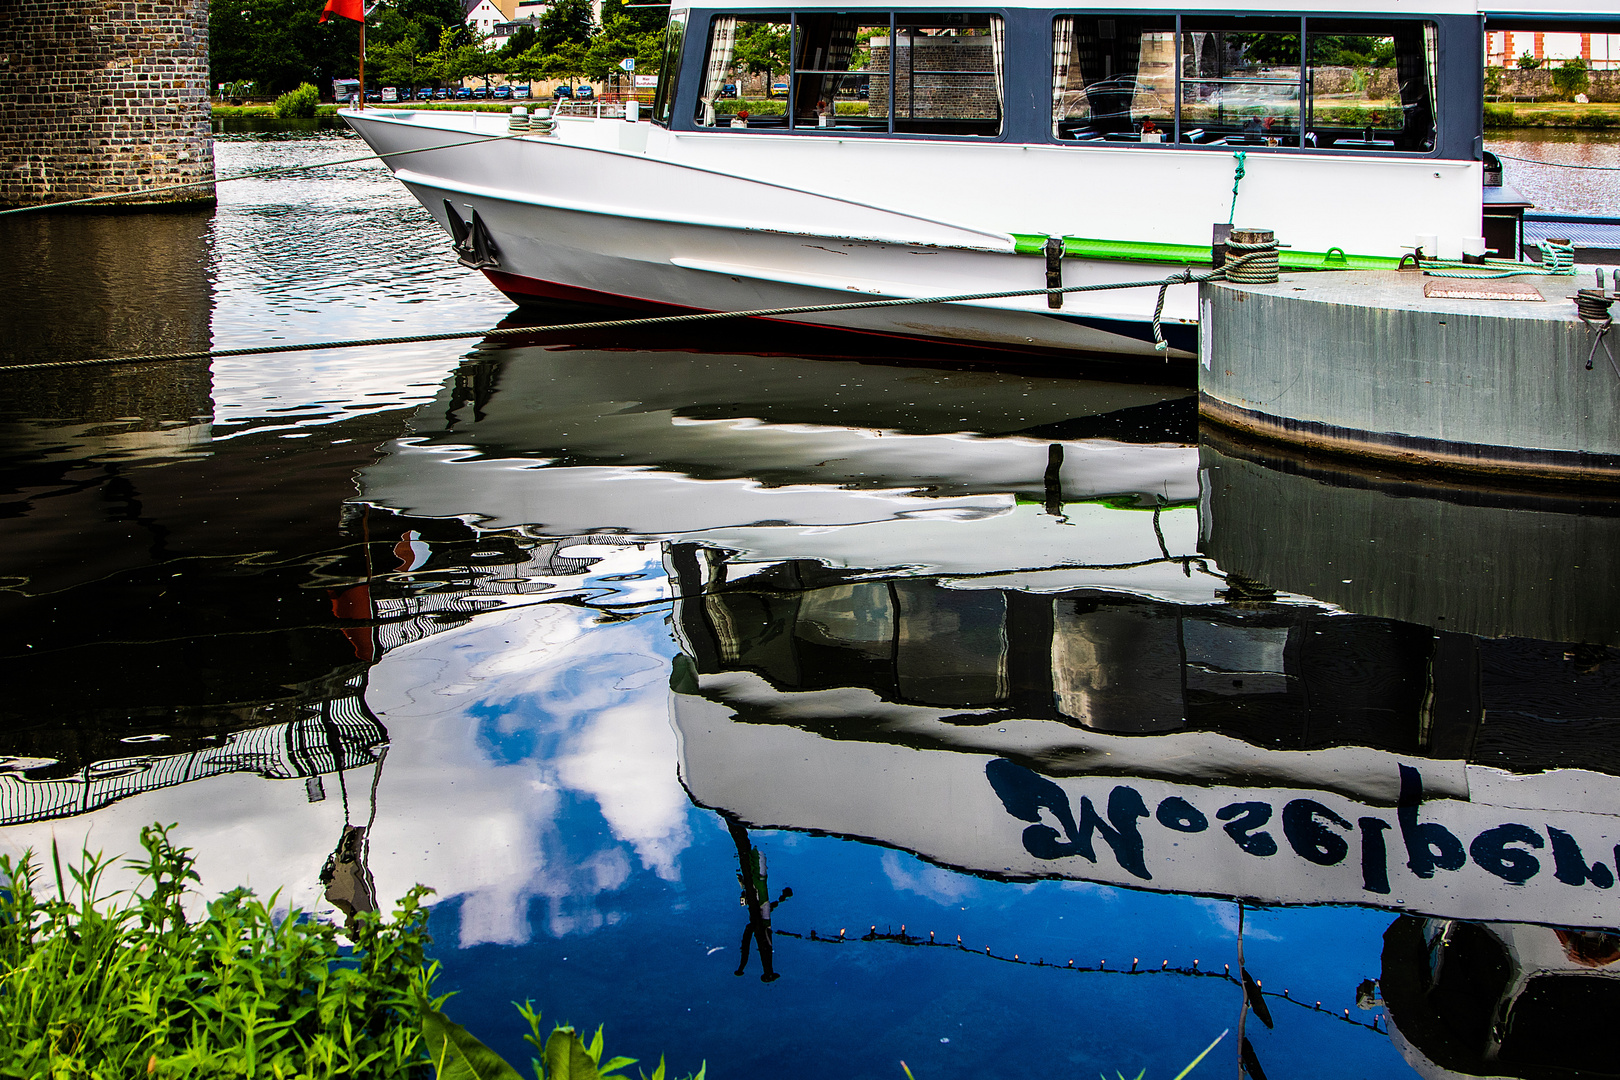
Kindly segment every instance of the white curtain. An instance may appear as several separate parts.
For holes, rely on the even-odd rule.
[[[1052,119],[1054,132],[1065,117],[1064,98],[1068,83],[1070,63],[1073,47],[1075,20],[1071,17],[1060,17],[1054,21],[1053,50]]]
[[[1002,19],[992,15],[989,19],[989,27],[991,40],[995,88],[998,104],[998,114],[1004,121],[1005,115],[1005,97],[1004,82],[1005,60],[1005,29]]]
[[[1423,28],[1424,67],[1432,110],[1437,114],[1438,108],[1437,88],[1438,44],[1438,32],[1435,23],[1425,22]]]
[[[715,103],[728,79],[736,35],[737,19],[732,16],[719,16],[712,20],[711,43],[702,99],[703,107],[702,126],[714,126],[716,122]]]

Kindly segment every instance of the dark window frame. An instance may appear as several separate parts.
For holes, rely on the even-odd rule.
[[[1231,153],[1231,144],[1182,143],[1183,36],[1186,22],[1252,19],[1270,21],[1297,20],[1299,28],[1299,119],[1297,136],[1292,145],[1242,145],[1237,148],[1247,152],[1274,153],[1304,153],[1358,158],[1429,159],[1446,157],[1447,126],[1457,127],[1457,103],[1447,100],[1460,95],[1447,94],[1446,76],[1458,61],[1440,62],[1447,50],[1449,22],[1466,16],[1445,16],[1433,13],[1238,11],[1179,11],[1174,14],[1175,51],[1174,70],[1174,130],[1169,142],[1153,143],[1112,142],[1095,144],[1057,136],[1057,117],[1048,118],[1048,140],[1054,145],[1072,148],[1089,148],[1100,144],[1110,149],[1186,150]],[[1433,144],[1428,150],[1324,148],[1306,145],[1308,108],[1314,115],[1314,104],[1308,98],[1310,79],[1310,24],[1313,20],[1333,24],[1361,22],[1373,27],[1402,23],[1434,26],[1437,58],[1435,86],[1431,87],[1429,105],[1433,115]],[[1057,20],[1108,17],[1169,16],[1165,11],[1072,8],[1052,12],[1048,30],[1049,40],[1055,36]],[[1480,160],[1483,140],[1476,136],[1473,160]],[[1056,71],[1048,69],[1049,83]]]
[[[684,58],[694,62],[694,69],[706,74],[713,39],[715,19],[728,16],[741,19],[787,15],[790,28],[788,94],[782,128],[748,128],[752,134],[871,139],[935,140],[978,144],[1010,141],[1010,110],[1006,104],[1009,79],[1003,71],[1000,117],[995,134],[944,134],[897,131],[895,100],[897,89],[894,40],[900,28],[907,25],[901,14],[928,16],[949,15],[982,16],[1001,19],[1005,31],[1010,25],[1008,9],[984,6],[945,6],[909,12],[885,7],[855,7],[801,10],[785,6],[711,9],[700,12],[705,29],[701,36],[693,34],[693,20],[689,20],[685,31],[691,53]],[[866,21],[865,26],[879,23],[877,16],[887,16],[891,55],[887,66],[889,112],[887,130],[881,131],[795,125],[793,121],[798,103],[798,74],[815,74],[813,69],[798,69],[798,20],[801,13],[853,15]],[[702,103],[703,76],[685,81],[689,89],[676,104],[677,122],[669,126],[677,132],[718,133],[730,129],[699,124],[695,118]]]

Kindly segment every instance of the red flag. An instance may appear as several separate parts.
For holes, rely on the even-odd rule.
[[[363,23],[365,18],[364,5],[364,0],[327,0],[319,22],[324,23],[330,15],[334,14],[344,18]]]

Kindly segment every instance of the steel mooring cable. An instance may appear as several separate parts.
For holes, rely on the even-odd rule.
[[[0,365],[0,372],[62,369],[87,366],[191,360],[474,339],[497,339],[590,330],[623,329],[746,318],[774,318],[792,315],[980,301],[984,300],[1144,288],[1162,288],[1168,286],[1226,279],[1230,271],[1258,255],[1245,255],[1228,261],[1225,267],[1201,275],[1185,272],[1162,279],[1072,286],[1055,289],[1031,289],[921,298],[911,298],[736,311],[726,311],[540,326],[511,327],[382,338],[353,339],[267,346],[6,365]],[[1162,342],[1157,309],[1153,323],[1157,345]]]

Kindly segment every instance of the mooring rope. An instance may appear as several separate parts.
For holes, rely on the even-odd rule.
[[[1578,289],[1575,298],[1578,317],[1595,335],[1586,364],[1586,370],[1593,370],[1597,348],[1601,345],[1617,375],[1620,375],[1620,368],[1606,340],[1613,326],[1610,309],[1616,298],[1603,289],[1600,269],[1599,285],[1598,289]]]
[[[448,144],[371,154],[325,162],[254,170],[237,175],[141,189],[118,193],[0,210],[0,216],[43,211],[100,202],[105,202],[248,179],[260,179],[273,176],[316,170],[333,166],[368,161],[523,137],[530,134],[526,131],[502,135],[483,136],[477,139]]]
[[[1478,264],[1447,262],[1425,262],[1420,264],[1425,276],[1469,280],[1500,279],[1521,276],[1573,276],[1575,272],[1574,249],[1572,244],[1542,240],[1538,244],[1542,258],[1540,263],[1530,264],[1521,268],[1510,268],[1501,260]]]
[[[499,328],[380,338],[351,339],[281,345],[6,365],[0,365],[0,372],[60,369],[85,366],[206,359],[472,339],[498,339],[589,330],[622,329],[745,318],[770,318],[791,315],[981,301],[985,300],[1141,288],[1161,288],[1173,284],[1191,284],[1224,279],[1232,268],[1242,266],[1248,259],[1260,257],[1257,253],[1229,260],[1225,267],[1203,274],[1182,273],[1155,280],[1082,285],[1051,289],[1043,288],[921,298],[911,298],[735,311],[726,311],[552,325]],[[1163,341],[1158,318],[1154,320],[1156,344]]]
[[[1499,158],[1519,162],[1546,166],[1597,171],[1620,171],[1620,166],[1598,166],[1556,162],[1519,157],[1492,150],[1490,152]]]
[[[994,952],[990,946],[981,951],[966,945],[958,934],[955,941],[938,940],[931,930],[926,938],[907,932],[903,924],[898,933],[889,928],[880,932],[875,925],[864,935],[849,937],[844,929],[833,935],[812,930],[807,933],[772,928],[775,935],[825,945],[890,944],[916,948],[945,949],[1015,965],[1087,974],[1122,977],[1178,977],[1190,979],[1213,979],[1236,986],[1243,986],[1242,974],[1233,974],[1228,963],[1220,970],[1200,967],[1197,959],[1189,966],[1173,965],[1165,958],[1158,967],[1141,967],[1140,958],[1134,958],[1128,968],[1120,964],[1110,967],[1105,959],[1096,965],[1078,964],[1071,958],[1064,965],[1041,958],[1024,961],[1019,953]],[[1322,1002],[1292,997],[1289,990],[1265,991],[1257,982],[1250,992],[1378,1034],[1388,1035],[1387,1029],[1380,1025],[1376,1013],[1371,1023],[1353,1018],[1348,1008],[1337,1011],[1323,1007]]]
[[[1246,175],[1246,151],[1239,151],[1234,153],[1235,165],[1232,190],[1232,200],[1228,224],[1235,224],[1235,208],[1241,181]]]

